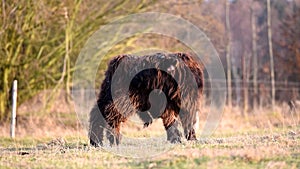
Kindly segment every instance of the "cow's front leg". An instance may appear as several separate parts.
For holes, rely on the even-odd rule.
[[[120,129],[118,128],[111,128],[113,129],[108,129],[107,132],[107,139],[109,140],[110,144],[110,146],[117,145],[119,145],[121,141],[122,137],[122,135],[120,133]]]

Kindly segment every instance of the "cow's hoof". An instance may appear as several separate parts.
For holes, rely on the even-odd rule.
[[[145,122],[144,124],[144,128],[148,127],[151,123],[152,125],[152,120],[148,121],[150,122]]]
[[[173,144],[182,143],[181,141],[181,137],[179,136],[175,136],[168,139],[168,141],[171,141],[169,142]]]
[[[187,131],[186,138],[188,141],[192,141],[197,140],[195,131],[196,130],[192,129],[191,130],[190,129],[188,133]]]
[[[95,147],[99,147],[104,145],[103,144],[101,141],[97,143],[94,141],[90,139],[90,145]]]

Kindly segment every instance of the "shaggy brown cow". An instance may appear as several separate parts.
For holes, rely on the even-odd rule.
[[[121,122],[125,122],[132,114],[137,113],[144,122],[145,127],[151,124],[152,120],[158,118],[162,118],[164,126],[167,132],[167,140],[173,143],[181,142],[181,133],[178,129],[179,122],[181,122],[186,140],[196,140],[194,125],[196,122],[196,113],[198,109],[203,90],[203,73],[202,66],[197,62],[195,58],[188,54],[182,53],[167,54],[157,53],[140,57],[129,55],[123,55],[113,58],[110,62],[103,81],[97,103],[90,112],[89,129],[89,137],[91,145],[97,146],[102,145],[104,134],[104,129],[107,130],[106,135],[111,144],[119,144],[121,139],[120,128]]]

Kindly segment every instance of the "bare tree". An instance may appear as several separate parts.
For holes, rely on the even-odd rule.
[[[274,68],[274,63],[273,52],[272,41],[272,37],[271,20],[271,7],[270,0],[267,0],[267,19],[268,35],[269,52],[270,58],[270,67],[271,85],[271,89],[272,105],[272,109],[274,109],[275,103],[275,85]]]
[[[232,105],[232,96],[231,79],[231,60],[230,56],[231,46],[231,40],[230,23],[230,15],[229,17],[230,11],[230,2],[227,0],[225,0],[225,8],[226,26],[226,32],[228,40],[227,46],[226,48],[226,52],[227,70],[227,85],[228,91],[227,89],[228,95],[228,106],[231,107]]]
[[[247,116],[248,106],[248,85],[247,81],[249,80],[248,77],[248,73],[249,67],[247,70],[247,66],[246,63],[248,59],[246,52],[244,52],[242,56],[242,68],[243,78],[242,82],[243,90],[243,116]],[[249,66],[250,68],[250,65]]]
[[[258,102],[257,98],[258,96],[257,79],[258,66],[257,57],[257,44],[256,39],[257,41],[256,32],[256,19],[254,11],[254,0],[253,0],[251,6],[251,19],[252,37],[252,52],[253,64],[252,62],[253,68],[253,84],[254,92],[253,101],[254,109],[258,108],[257,107]]]

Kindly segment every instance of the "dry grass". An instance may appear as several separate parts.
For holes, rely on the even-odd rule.
[[[69,137],[51,140],[37,140],[33,141],[28,139],[6,140],[2,140],[0,144],[7,144],[8,140],[14,143],[1,147],[0,160],[0,167],[11,167],[50,168],[113,168],[200,168],[279,168],[299,168],[300,164],[299,152],[300,130],[299,129],[292,131],[283,131],[271,134],[251,134],[228,137],[215,137],[208,139],[202,139],[196,142],[185,142],[182,144],[176,145],[168,151],[152,158],[143,158],[135,159],[122,156],[118,156],[101,149],[89,147],[85,138],[79,136]],[[145,149],[140,151],[147,153],[149,149]]]
[[[162,136],[162,140],[145,142],[143,147],[140,142],[132,142],[125,139],[119,147],[100,149],[89,147],[86,133],[79,124],[76,116],[71,113],[59,114],[54,114],[50,117],[23,117],[19,122],[17,129],[17,139],[9,139],[9,124],[2,125],[0,129],[0,168],[29,168],[122,168],[300,168],[300,137],[299,114],[288,112],[285,106],[280,106],[273,111],[266,109],[250,113],[245,117],[241,116],[240,110],[237,107],[230,110],[226,108],[218,128],[210,138],[201,138],[196,142],[186,142],[176,145],[171,145],[165,142],[164,130],[160,120],[155,121],[149,128],[143,129],[142,124],[134,121],[134,119],[123,125],[122,133],[125,137],[132,138],[149,138]],[[155,154],[152,158],[133,158],[115,155],[109,151],[125,154],[124,150],[133,149],[126,153],[136,153],[138,157],[145,157],[144,154]],[[201,125],[205,120],[205,114],[201,114]],[[166,149],[158,149],[162,147]]]

